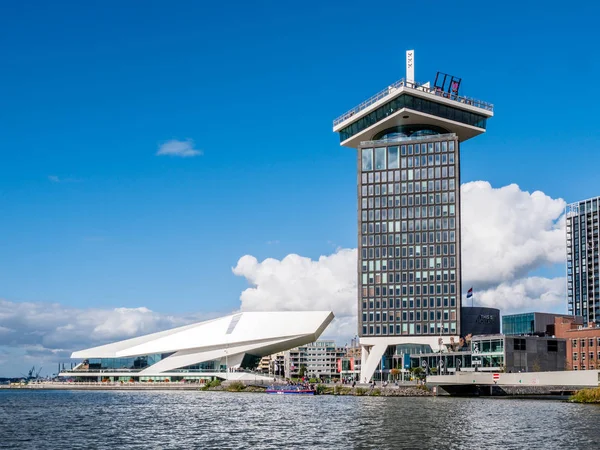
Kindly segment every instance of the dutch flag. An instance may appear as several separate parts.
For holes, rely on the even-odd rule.
[[[467,298],[471,298],[473,295],[473,288],[471,287],[467,292]]]

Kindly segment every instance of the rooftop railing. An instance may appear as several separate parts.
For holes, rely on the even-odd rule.
[[[480,108],[493,112],[493,104],[465,96],[461,96],[443,91],[439,88],[424,85],[425,84],[408,81],[404,79],[395,82],[389,86],[337,118],[333,122],[334,127],[341,123],[380,100],[394,93],[396,89],[403,87],[407,87],[445,98],[461,103]]]

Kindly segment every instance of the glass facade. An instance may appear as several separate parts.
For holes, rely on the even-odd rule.
[[[167,353],[163,354],[158,354],[142,355],[133,357],[115,358],[93,358],[84,361],[78,370],[81,371],[87,370],[92,371],[124,371],[138,371],[146,368],[173,354],[174,353]]]
[[[523,314],[518,314],[503,316],[502,319],[502,332],[506,335],[527,335],[536,333],[535,322],[535,313],[525,313]]]
[[[221,358],[216,360],[211,360],[184,367],[174,370],[169,372],[224,372],[227,370],[225,364],[221,364]]]
[[[505,365],[504,357],[505,343],[503,336],[497,336],[495,337],[485,337],[477,339],[473,339],[471,343],[472,361],[472,365],[484,368],[489,368],[491,367],[498,368]]]
[[[395,141],[370,142],[368,147],[359,147],[358,155],[359,291],[359,336],[379,336],[460,334],[460,213],[459,144],[455,134],[445,134],[431,137],[401,138]]]
[[[566,206],[567,276],[568,313],[573,315],[582,317],[585,324],[592,322],[600,323],[600,282],[599,259],[599,235],[600,227],[599,220],[600,196]]]
[[[386,103],[370,113],[361,118],[339,131],[340,139],[341,143],[358,133],[381,121],[386,117],[404,108],[409,108],[416,111],[425,113],[484,129],[486,128],[486,117],[481,115],[432,101],[406,94],[404,94]]]

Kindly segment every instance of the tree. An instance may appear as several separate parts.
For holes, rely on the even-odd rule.
[[[390,370],[391,376],[392,374],[393,379],[397,379],[399,374],[402,372],[399,369],[395,368],[394,368]]]
[[[302,364],[301,363],[299,370],[298,377],[303,379],[306,374],[306,365]]]
[[[413,374],[414,377],[417,378],[421,378],[424,372],[424,370],[422,367],[418,366],[410,369]]]

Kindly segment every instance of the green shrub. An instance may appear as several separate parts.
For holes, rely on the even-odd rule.
[[[222,380],[218,378],[216,378],[209,383],[209,387],[217,387],[221,385],[222,384]]]
[[[381,389],[377,388],[376,388],[372,390],[370,394],[372,396],[381,396]]]
[[[315,393],[318,395],[322,395],[328,393],[328,389],[325,385],[319,384],[317,384],[315,388]]]
[[[234,381],[229,384],[226,388],[227,391],[232,392],[239,392],[243,391],[246,387],[244,383],[238,381]]]
[[[591,388],[589,389],[584,389],[577,391],[574,395],[570,397],[570,402],[583,403],[600,403],[600,388]]]
[[[334,394],[339,395],[347,395],[351,392],[351,388],[342,386],[340,385],[336,385],[334,388]]]
[[[209,382],[204,384],[204,386],[200,388],[200,389],[205,391],[210,389],[211,388],[217,387],[221,385],[222,381],[221,379],[215,378],[215,379]]]
[[[355,395],[360,396],[366,395],[367,389],[359,387],[358,387],[356,388],[355,389]]]

